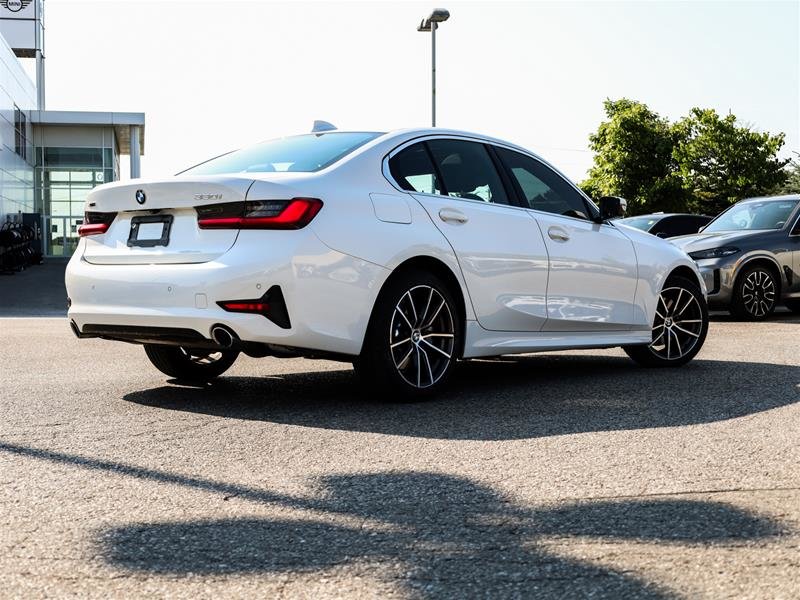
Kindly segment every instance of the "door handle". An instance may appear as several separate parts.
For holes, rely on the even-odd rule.
[[[459,224],[463,224],[468,221],[468,217],[460,211],[450,208],[441,208],[438,213],[441,220],[447,222],[451,222]]]
[[[548,235],[552,240],[560,242],[567,242],[570,238],[569,234],[562,228],[553,226],[548,229]]]

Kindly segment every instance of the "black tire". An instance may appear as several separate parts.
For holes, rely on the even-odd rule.
[[[707,305],[700,288],[696,282],[680,276],[672,276],[665,283],[660,294],[653,329],[653,342],[648,345],[627,346],[623,348],[630,358],[645,367],[676,367],[684,365],[693,359],[701,349],[707,335],[709,322]]]
[[[144,347],[146,355],[154,366],[163,373],[179,380],[199,382],[207,382],[217,377],[229,369],[238,357],[239,352],[228,350],[221,351],[201,350],[171,346],[145,344]]]
[[[741,320],[754,321],[762,321],[766,319],[774,312],[779,295],[779,282],[774,271],[766,266],[758,264],[746,268],[739,274],[735,284],[733,298],[730,308],[731,314]]]
[[[784,303],[787,308],[794,313],[800,314],[800,299],[796,298],[787,299]]]
[[[413,401],[422,400],[436,394],[445,387],[463,348],[463,317],[453,294],[446,284],[434,274],[419,270],[408,270],[391,279],[381,292],[373,310],[361,354],[354,362],[356,373],[370,392],[383,399],[395,401]]]

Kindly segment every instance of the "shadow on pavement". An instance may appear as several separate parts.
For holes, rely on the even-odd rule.
[[[466,479],[439,474],[411,473],[334,476],[323,479],[323,500],[311,501],[314,510],[366,520],[361,526],[341,525],[319,516],[312,519],[277,519],[253,518],[161,523],[137,523],[103,532],[99,540],[104,556],[113,565],[131,571],[182,575],[191,573],[207,575],[248,573],[311,572],[346,565],[375,566],[373,574],[405,589],[407,595],[423,598],[520,597],[542,595],[550,597],[611,597],[664,598],[672,596],[668,591],[622,570],[564,557],[536,543],[541,539],[584,537],[603,540],[700,544],[762,539],[782,533],[774,522],[723,503],[681,500],[582,502],[551,509],[529,510],[513,505],[489,488]]]
[[[563,355],[539,355],[488,361],[468,361],[454,375],[452,389],[441,397],[419,404],[387,404],[358,390],[352,370],[300,373],[260,378],[226,376],[204,387],[164,386],[125,394],[126,401],[155,408],[326,429],[368,432],[438,439],[491,440],[522,439],[576,433],[678,426],[714,422],[765,411],[799,401],[800,367],[775,364],[698,360],[680,369],[639,369],[627,358]]]
[[[334,475],[323,478],[315,496],[295,496],[115,462],[0,442],[1,453],[159,483],[179,486],[259,504],[312,512],[307,518],[273,518],[259,517],[163,522],[137,522],[101,530],[96,537],[99,555],[113,566],[131,572],[171,575],[211,575],[314,572],[336,567],[357,566],[418,598],[487,597],[546,597],[669,598],[674,594],[624,568],[604,566],[590,557],[584,560],[558,555],[559,543],[577,538],[603,542],[668,543],[685,547],[718,545],[771,539],[789,532],[776,521],[721,502],[663,498],[659,499],[584,500],[531,510],[517,505],[491,488],[464,478],[437,473],[410,472]]]

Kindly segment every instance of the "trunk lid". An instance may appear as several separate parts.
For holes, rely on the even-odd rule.
[[[198,228],[196,206],[244,201],[254,179],[246,177],[213,177],[176,178],[164,181],[139,180],[109,184],[96,188],[86,200],[86,212],[117,213],[106,234],[87,236],[83,258],[88,262],[96,264],[133,264],[200,263],[214,260],[230,249],[236,241],[238,231],[234,229],[207,230]]]

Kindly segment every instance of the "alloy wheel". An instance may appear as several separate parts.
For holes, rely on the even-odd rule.
[[[754,317],[761,317],[765,316],[773,309],[776,298],[776,294],[775,283],[771,274],[765,270],[757,269],[748,274],[744,281],[742,286],[741,299],[745,310]]]
[[[455,346],[455,327],[453,315],[447,301],[439,291],[428,285],[418,285],[405,292],[395,306],[390,323],[389,338],[390,353],[395,367],[399,375],[410,385],[417,388],[426,388],[432,386],[444,376],[452,360]]]
[[[703,312],[699,302],[695,295],[681,287],[670,287],[663,290],[659,297],[653,330],[653,340],[650,345],[650,349],[661,358],[670,361],[679,360],[693,350],[701,336],[704,321]]]

